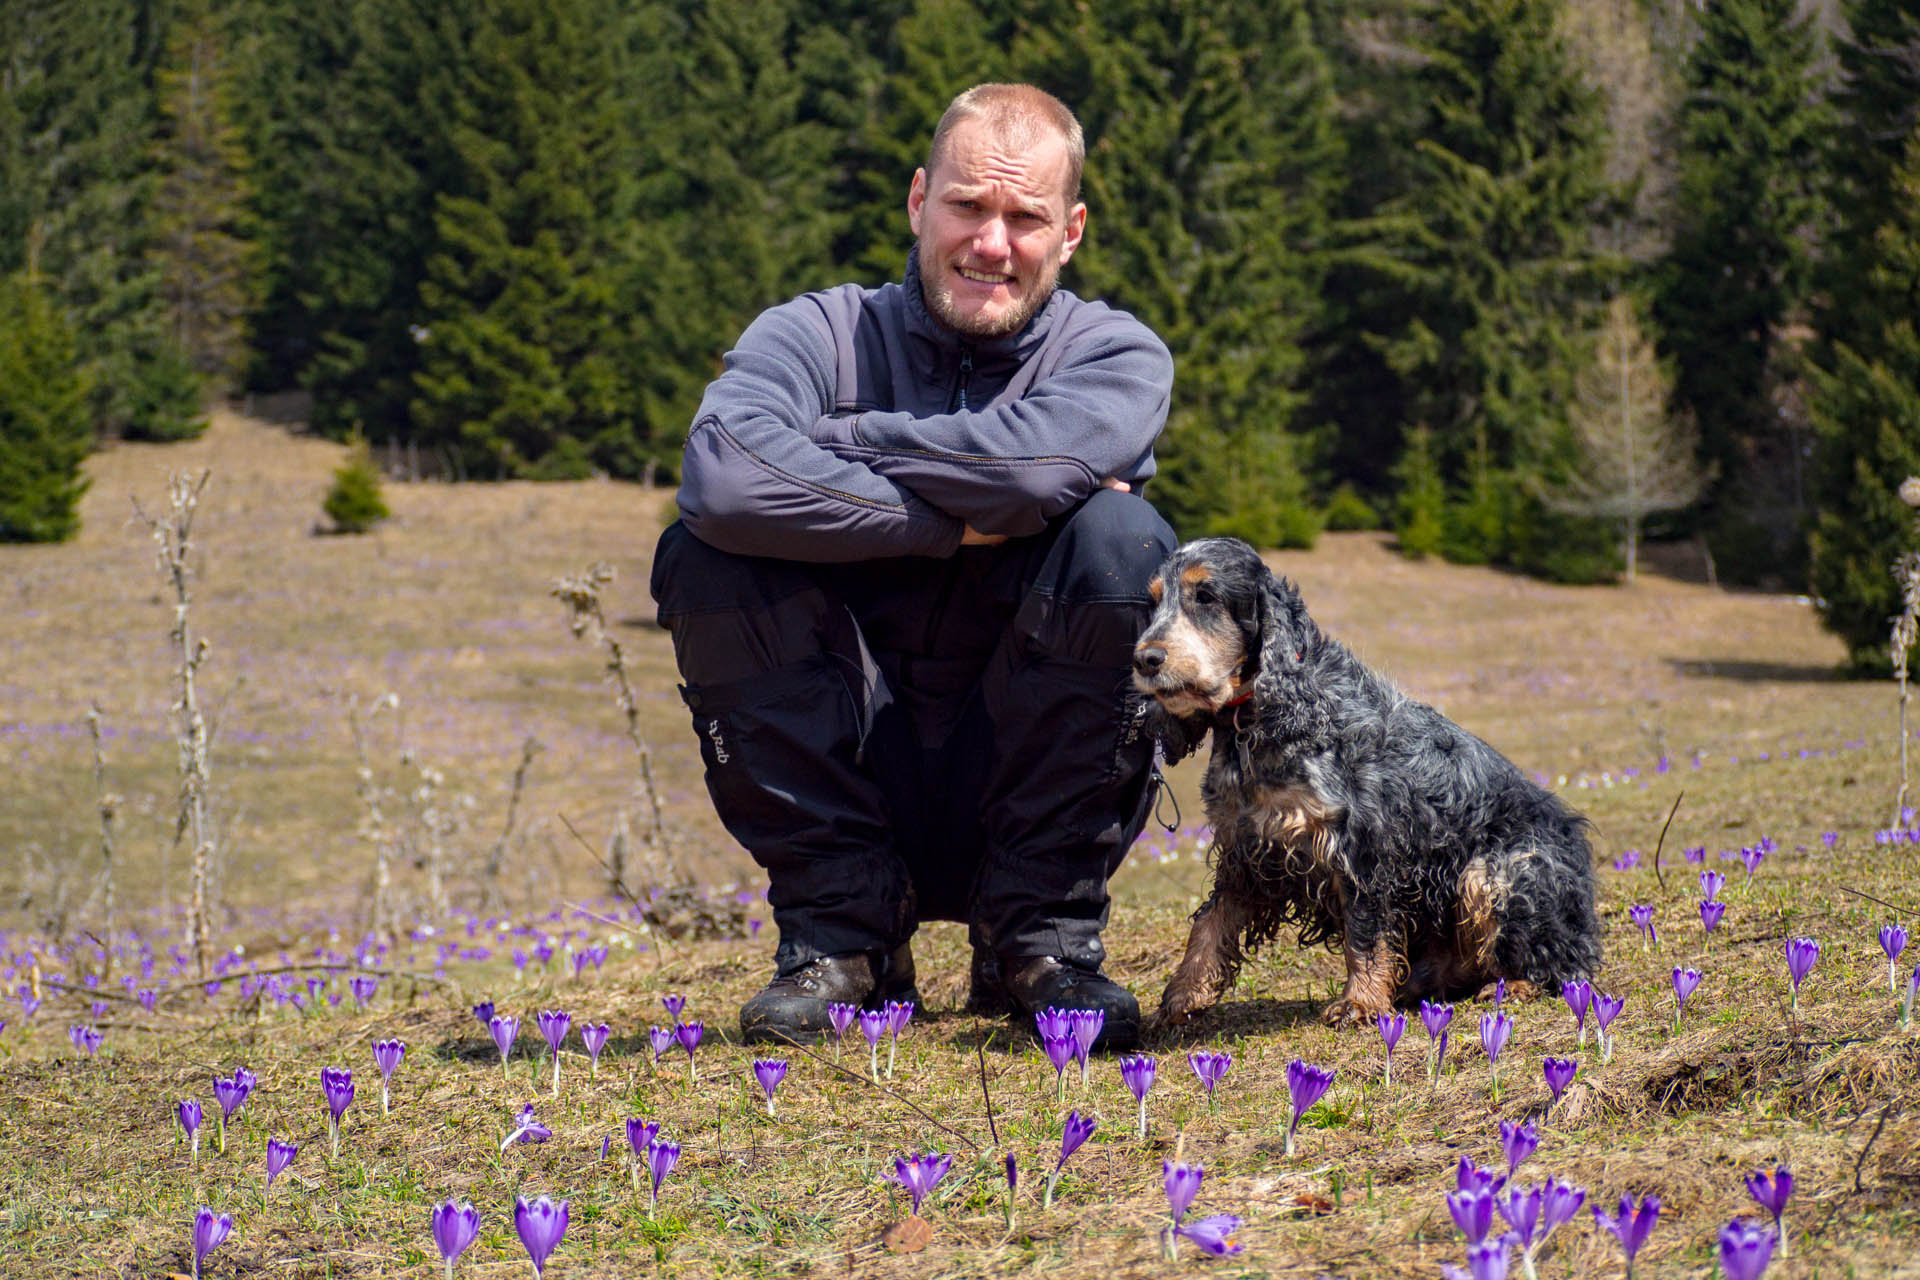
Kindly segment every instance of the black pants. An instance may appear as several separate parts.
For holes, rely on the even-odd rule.
[[[660,539],[651,580],[661,624],[671,632],[712,800],[724,825],[768,873],[781,973],[822,954],[892,951],[924,918],[966,921],[973,943],[1008,959],[1049,954],[1095,968],[1108,909],[1106,884],[1144,825],[1151,800],[1153,746],[1129,687],[1131,649],[1151,609],[1144,585],[1175,544],[1171,530],[1142,498],[1104,489],[1037,535],[993,547],[963,548],[947,561],[914,557],[831,566],[733,555],[708,547],[676,522]]]

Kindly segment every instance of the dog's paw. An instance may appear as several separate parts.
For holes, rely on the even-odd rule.
[[[1346,1027],[1373,1026],[1381,1015],[1391,1013],[1391,1008],[1384,1006],[1377,1007],[1344,995],[1330,1003],[1321,1015],[1323,1023],[1336,1028]]]
[[[1196,1016],[1212,1006],[1217,1000],[1182,983],[1176,982],[1169,985],[1164,992],[1158,1009],[1149,1021],[1153,1029],[1170,1029],[1184,1026]]]

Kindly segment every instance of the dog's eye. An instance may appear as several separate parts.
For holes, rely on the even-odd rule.
[[[1194,588],[1193,599],[1196,605],[1207,606],[1218,603],[1219,598],[1211,586],[1205,583],[1201,583]]]

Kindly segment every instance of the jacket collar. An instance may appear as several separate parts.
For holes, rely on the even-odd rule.
[[[937,321],[927,307],[920,275],[917,244],[909,251],[903,284],[908,334],[921,348],[923,356],[940,364],[957,358],[963,346],[972,350],[975,366],[1020,365],[1038,350],[1064,309],[1069,295],[1058,287],[1021,331],[991,339],[970,339]]]

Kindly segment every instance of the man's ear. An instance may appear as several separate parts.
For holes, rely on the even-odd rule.
[[[1068,211],[1065,227],[1066,232],[1059,260],[1059,266],[1065,266],[1075,252],[1083,237],[1087,211],[1086,205],[1082,202],[1073,205]]]
[[[911,180],[907,203],[910,231],[917,238],[921,233],[921,222],[922,212],[927,196],[927,171],[923,168],[917,168]]]

